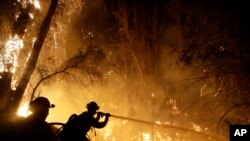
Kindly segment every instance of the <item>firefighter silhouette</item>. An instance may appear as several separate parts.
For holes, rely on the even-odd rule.
[[[89,103],[86,105],[87,111],[85,111],[79,115],[73,114],[69,119],[65,125],[63,127],[59,135],[57,136],[59,137],[61,141],[90,141],[89,137],[87,135],[88,131],[92,128],[101,128],[105,127],[108,122],[110,115],[109,113],[96,112],[98,111],[100,107],[98,106],[96,102],[93,101]],[[105,116],[103,117],[105,117],[104,121],[101,122],[99,121],[101,117]],[[97,116],[96,117],[93,115],[97,114]]]
[[[25,118],[22,118],[17,121],[17,122],[12,140],[14,141],[18,140],[31,141],[52,141],[56,140],[56,138],[52,130],[52,127],[45,121],[49,113],[49,108],[54,108],[54,105],[50,103],[48,99],[44,97],[39,97],[34,100],[30,102],[29,106],[29,110],[33,113],[31,114]]]

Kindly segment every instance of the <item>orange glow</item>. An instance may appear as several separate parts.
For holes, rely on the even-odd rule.
[[[151,135],[148,133],[142,133],[143,141],[151,141]]]
[[[79,113],[85,110],[85,104],[89,101],[94,100],[100,102],[102,112],[109,112],[112,114],[148,121],[150,124],[141,123],[130,120],[118,119],[111,118],[107,126],[99,131],[97,130],[97,136],[91,135],[93,134],[90,130],[90,135],[93,141],[100,140],[110,140],[114,141],[121,140],[157,141],[173,141],[178,140],[189,141],[187,140],[198,141],[199,133],[178,129],[177,126],[180,125],[196,131],[201,132],[203,128],[197,124],[192,123],[190,127],[185,124],[190,125],[190,120],[194,120],[196,119],[191,119],[192,113],[184,113],[184,117],[180,121],[180,117],[176,116],[183,108],[176,99],[171,97],[171,93],[166,99],[166,93],[170,93],[173,91],[158,90],[158,87],[150,84],[143,86],[131,83],[132,78],[124,73],[118,74],[116,68],[112,66],[112,70],[103,73],[108,82],[104,88],[96,85],[90,86],[84,84],[83,87],[69,81],[63,77],[58,76],[58,79],[54,79],[52,83],[45,84],[41,84],[38,91],[43,95],[49,98],[52,103],[55,103],[56,107],[52,110],[50,110],[50,114],[46,120],[50,122],[66,122],[68,117],[73,113]],[[69,45],[68,40],[75,37],[75,35],[66,36],[65,33],[75,33],[65,25],[56,21],[58,25],[58,28],[50,27],[54,30],[51,32],[53,39],[53,47],[62,50],[65,48],[65,56],[69,57],[66,46]],[[19,108],[17,113],[19,116],[26,117],[31,113],[28,109],[28,101],[25,101]],[[99,36],[96,32],[86,32],[81,39],[93,38],[95,33],[95,38]],[[25,1],[34,5],[36,9],[42,9],[38,0],[20,0]],[[140,99],[136,95],[139,88],[144,90],[144,97]],[[112,55],[116,53],[110,50],[107,57],[112,64]],[[5,60],[7,58],[0,58],[0,72],[6,70],[4,64],[1,66],[1,60]],[[200,93],[203,97],[205,95],[204,91],[206,86],[204,85]],[[30,17],[33,19],[35,15],[30,12]],[[36,77],[34,72],[33,79],[38,79],[41,77]],[[205,138],[203,141],[207,139],[207,135],[200,135]],[[79,3],[81,2],[71,0],[72,3]],[[30,83],[32,85],[37,82],[35,80]],[[77,42],[71,46],[78,46]],[[16,79],[11,82],[16,84]],[[135,83],[139,80],[135,77]],[[172,128],[172,125],[176,125],[176,128]],[[33,44],[36,39],[37,38],[33,38]],[[73,13],[68,12],[67,16]],[[107,65],[105,68],[110,65],[106,61]],[[64,37],[71,38],[69,39],[64,39]],[[83,47],[82,42],[79,46]],[[77,8],[68,8],[72,10]],[[45,68],[48,65],[44,63]],[[165,125],[171,125],[171,128]],[[122,58],[127,61],[126,57]],[[48,42],[48,46],[52,45]],[[15,72],[15,68],[13,68],[13,72]],[[55,67],[59,66],[57,63]],[[146,81],[149,78],[145,78]],[[61,81],[58,83],[55,81]],[[42,61],[47,62],[42,59]]]
[[[24,102],[19,108],[17,114],[18,115],[22,117],[26,117],[32,113],[28,110],[28,104],[29,106],[28,102]]]

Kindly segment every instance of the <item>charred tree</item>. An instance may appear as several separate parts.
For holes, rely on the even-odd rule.
[[[19,105],[26,88],[29,81],[31,77],[33,72],[34,72],[39,55],[41,49],[43,45],[45,39],[49,30],[50,26],[53,16],[54,15],[58,4],[58,0],[51,0],[51,3],[49,8],[47,14],[42,23],[36,40],[33,46],[31,54],[29,59],[26,65],[24,72],[16,89],[10,105],[11,110],[12,110],[16,111]]]
[[[0,110],[3,110],[8,103],[7,101],[9,101],[9,100],[13,94],[14,91],[12,90],[11,85],[12,77],[12,73],[8,72],[2,72],[4,73],[0,73],[1,78],[0,79],[0,93],[1,91],[0,96],[1,102],[0,106],[1,108]]]

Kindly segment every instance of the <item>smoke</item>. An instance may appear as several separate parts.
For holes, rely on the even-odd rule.
[[[195,79],[196,75],[189,69],[177,63],[178,56],[176,50],[183,45],[182,33],[178,25],[170,25],[162,30],[162,36],[153,40],[151,38],[144,38],[144,34],[151,31],[141,32],[141,28],[136,29],[138,33],[130,31],[126,25],[131,23],[118,19],[114,19],[110,21],[111,17],[107,16],[108,10],[104,8],[98,0],[93,3],[89,1],[80,7],[79,12],[73,8],[79,8],[79,2],[74,5],[65,4],[61,3],[62,13],[57,15],[41,54],[38,66],[39,69],[33,77],[33,83],[35,83],[41,78],[56,71],[65,64],[65,61],[75,56],[80,52],[84,54],[91,43],[95,46],[98,46],[105,53],[105,59],[95,64],[95,72],[99,77],[93,76],[93,71],[89,72],[86,68],[81,71],[71,69],[66,72],[69,76],[61,75],[56,75],[49,80],[42,83],[36,91],[35,96],[41,95],[49,98],[51,102],[57,106],[51,110],[47,120],[49,122],[61,122],[65,123],[72,113],[79,114],[86,110],[86,104],[91,101],[95,101],[101,106],[100,111],[109,113],[116,115],[154,122],[159,122],[190,129],[199,130],[206,132],[215,128],[215,117],[206,115],[206,111],[202,112],[202,106],[206,101],[200,100],[201,88],[203,88],[202,94],[206,95],[211,88],[206,87],[203,82],[199,82]],[[177,140],[195,140],[199,141],[216,140],[213,136],[182,131],[175,129],[171,129],[160,126],[154,126],[127,120],[111,118],[106,128],[97,131],[97,137],[90,131],[91,140],[154,140],[168,141]],[[118,12],[114,14],[120,18],[132,15]],[[159,37],[158,33],[154,33],[155,37]],[[94,37],[88,36],[90,32]],[[116,21],[113,26],[111,22]]]

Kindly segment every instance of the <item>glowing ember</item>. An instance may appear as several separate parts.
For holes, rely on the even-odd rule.
[[[159,121],[156,121],[155,123],[161,125],[159,124],[163,124]]]
[[[201,132],[202,131],[201,127],[193,123],[192,122],[193,127],[196,131]]]
[[[34,15],[31,13],[29,13],[30,18],[33,19],[34,19]]]
[[[41,8],[39,0],[29,0],[30,3],[33,4],[36,9],[41,9]]]
[[[154,97],[155,99],[155,94],[154,93],[151,94],[153,99]]]
[[[11,84],[11,86],[12,90],[16,90],[17,80],[16,79],[12,79]]]

